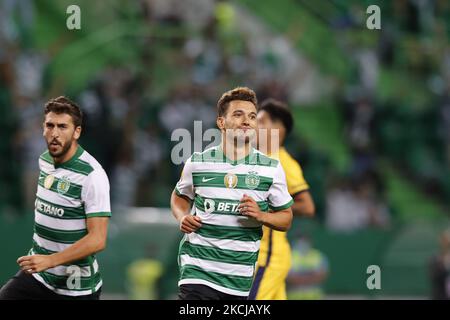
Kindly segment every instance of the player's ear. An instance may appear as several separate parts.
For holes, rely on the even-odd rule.
[[[225,125],[224,124],[225,119],[222,117],[217,117],[216,122],[217,126],[220,130],[224,130]]]
[[[82,130],[81,126],[79,126],[75,128],[74,135],[74,139],[77,140],[80,138],[81,132]]]
[[[46,124],[46,120],[45,117],[43,123],[42,121],[43,136],[45,136]]]

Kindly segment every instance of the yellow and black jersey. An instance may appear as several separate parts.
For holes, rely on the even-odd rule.
[[[291,266],[291,249],[288,241],[286,232],[276,231],[263,225],[263,232],[257,264],[257,270],[250,295],[250,299],[265,300],[286,300],[285,280]],[[288,191],[293,197],[299,193],[308,190],[309,187],[303,176],[302,168],[296,160],[288,153],[284,147],[281,147],[278,153],[270,156],[279,160],[285,172]]]

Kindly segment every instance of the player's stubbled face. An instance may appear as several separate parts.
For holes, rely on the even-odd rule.
[[[57,114],[53,112],[49,112],[45,117],[44,124],[44,132],[43,134],[46,140],[49,152],[51,156],[57,158],[63,156],[70,148],[74,140],[75,127],[70,115],[62,113],[63,114]]]
[[[234,100],[229,103],[228,109],[224,117],[224,129],[227,130],[227,134],[231,134],[235,139],[243,141],[248,142],[255,136],[255,131],[257,127],[257,111],[255,106],[252,102],[240,100]]]

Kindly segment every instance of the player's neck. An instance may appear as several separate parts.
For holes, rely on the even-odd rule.
[[[57,164],[61,164],[66,162],[70,160],[75,154],[78,148],[78,143],[76,142],[74,142],[66,153],[59,157],[53,157],[54,163]]]
[[[229,159],[233,161],[237,161],[244,158],[248,156],[252,148],[250,142],[241,143],[237,143],[234,141],[228,141],[228,140],[224,138],[222,139],[221,148],[222,150],[224,155]]]

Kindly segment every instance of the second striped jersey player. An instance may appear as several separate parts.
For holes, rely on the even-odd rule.
[[[111,217],[109,198],[109,184],[107,175],[99,163],[86,151],[78,145],[75,155],[68,161],[62,164],[55,164],[48,151],[41,155],[39,161],[40,172],[35,203],[35,221],[32,247],[29,254],[50,254],[64,250],[80,239],[87,235],[86,219],[94,217]],[[90,255],[82,259],[33,274],[34,278],[53,291],[64,295],[77,296],[95,293],[103,285],[99,270],[99,266],[95,255]],[[79,272],[80,277],[79,282],[69,280],[70,276]]]
[[[39,157],[40,176],[38,180],[34,214],[35,218],[32,247],[26,256],[19,257],[17,261],[21,270],[0,289],[0,300],[33,299],[72,300],[70,299],[96,300],[100,298],[102,283],[99,266],[95,254],[105,248],[108,222],[111,215],[108,177],[100,164],[86,151],[78,143],[82,128],[82,113],[78,105],[65,97],[58,97],[47,102],[44,112],[43,135],[49,149]]]

